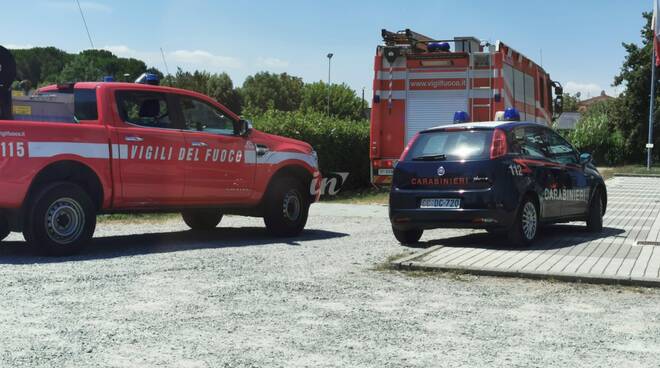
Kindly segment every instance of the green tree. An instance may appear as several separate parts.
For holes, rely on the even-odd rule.
[[[577,94],[572,95],[569,93],[564,93],[563,96],[563,111],[566,112],[577,112],[578,110],[578,105],[580,101],[580,92],[575,93]]]
[[[301,109],[307,111],[314,111],[327,113],[328,105],[328,91],[330,95],[330,115],[335,116],[341,119],[358,120],[365,118],[363,108],[367,105],[350,87],[345,84],[332,84],[329,89],[326,83],[321,81],[313,83],[305,84],[303,90],[303,95],[301,105]]]
[[[74,56],[54,47],[35,47],[37,48],[15,50],[11,50],[17,65],[17,80],[23,81],[25,80],[29,81],[31,86],[35,87],[46,82],[53,82],[57,80],[59,74],[67,63],[73,60]]]
[[[260,114],[267,110],[272,109],[283,111],[293,111],[299,109],[302,100],[303,82],[301,78],[288,75],[287,73],[278,74],[274,74],[267,72],[260,72],[252,76],[247,77],[240,91],[244,104],[244,108],[248,110],[251,114]]]
[[[86,50],[76,55],[75,55],[71,61],[65,65],[58,77],[58,81],[63,82],[92,81],[96,81],[100,80],[105,76],[111,76],[116,80],[126,80],[125,74],[129,75],[129,80],[135,78],[146,71],[147,67],[145,63],[139,60],[131,58],[119,58],[107,50]]]
[[[622,43],[627,54],[619,73],[614,80],[614,86],[625,86],[625,90],[618,98],[613,110],[609,116],[616,129],[622,132],[624,137],[625,161],[636,162],[642,161],[645,154],[645,144],[648,138],[647,126],[644,122],[648,122],[651,66],[651,58],[653,43],[653,33],[651,29],[652,13],[644,12],[643,16],[645,23],[641,31],[641,45],[633,43]],[[654,116],[654,131],[658,131],[658,100],[656,98]],[[655,134],[655,146],[660,145],[660,134]],[[656,160],[660,155],[660,150],[655,149]],[[656,83],[656,96],[660,97],[658,93],[658,83]]]
[[[241,113],[241,100],[239,91],[234,88],[231,78],[225,73],[213,74],[203,71],[188,72],[178,68],[176,74],[166,76],[163,81],[164,85],[195,91],[209,96],[224,105],[235,113]]]

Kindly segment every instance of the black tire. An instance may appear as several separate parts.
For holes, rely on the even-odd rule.
[[[602,196],[599,189],[597,190],[590,204],[586,223],[588,231],[597,233],[602,232],[603,228],[603,205]]]
[[[5,239],[10,233],[9,224],[7,220],[4,216],[0,216],[0,241]]]
[[[528,196],[523,199],[513,224],[508,233],[509,240],[514,246],[521,247],[526,247],[532,244],[537,237],[539,226],[539,209],[534,199]]]
[[[96,224],[96,208],[89,196],[81,187],[75,184],[66,182],[58,182],[46,186],[37,191],[29,203],[27,208],[23,234],[29,245],[40,254],[50,256],[64,256],[76,254],[89,243],[92,238]]]
[[[220,211],[216,210],[205,210],[187,210],[182,212],[182,217],[184,221],[192,230],[203,231],[207,230],[211,230],[217,227],[221,220],[223,215]]]
[[[409,245],[418,243],[423,233],[423,229],[418,229],[400,230],[393,228],[393,232],[396,239],[403,245]]]
[[[306,224],[310,204],[308,190],[300,181],[293,178],[277,178],[270,186],[265,197],[264,208],[264,223],[269,233],[279,237],[291,237],[298,236],[303,230]]]

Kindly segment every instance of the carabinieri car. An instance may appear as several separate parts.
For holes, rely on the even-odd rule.
[[[518,246],[527,246],[536,239],[539,225],[575,221],[585,221],[589,230],[596,232],[602,231],[602,219],[608,203],[605,182],[594,165],[590,154],[579,154],[574,147],[552,129],[535,123],[500,121],[446,125],[422,131],[410,141],[394,170],[390,196],[390,219],[395,237],[404,245],[418,242],[425,229],[440,228],[478,228],[493,233],[506,231],[511,242]]]

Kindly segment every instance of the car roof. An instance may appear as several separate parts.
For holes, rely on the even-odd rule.
[[[531,125],[544,127],[547,125],[540,124],[536,122],[526,121],[489,121],[485,122],[473,122],[454,124],[449,124],[433,127],[422,131],[419,133],[431,132],[450,128],[477,129],[493,129],[497,128],[501,129],[508,130],[512,129],[518,126]]]

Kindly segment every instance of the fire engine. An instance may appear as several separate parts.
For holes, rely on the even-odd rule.
[[[393,168],[409,140],[422,130],[440,125],[453,124],[455,113],[460,111],[462,117],[469,116],[472,122],[493,121],[507,108],[517,108],[522,120],[548,125],[561,113],[562,101],[562,85],[552,80],[544,69],[526,56],[500,41],[493,44],[481,41],[474,37],[456,37],[451,40],[436,40],[407,29],[399,32],[382,31],[384,44],[377,47],[374,65],[373,99],[371,115],[370,151],[372,184],[378,185],[391,183]]]

